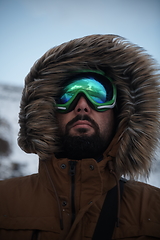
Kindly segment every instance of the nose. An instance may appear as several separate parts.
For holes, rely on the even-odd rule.
[[[81,113],[84,114],[82,113],[86,114],[90,113],[91,109],[86,100],[83,96],[81,96],[74,110],[76,113]]]

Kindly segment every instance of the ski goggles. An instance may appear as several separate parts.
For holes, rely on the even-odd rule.
[[[85,97],[88,103],[94,110],[99,111],[105,111],[114,107],[116,103],[116,94],[117,96],[116,88],[112,81],[109,77],[106,77],[104,73],[100,71],[83,71],[83,72],[74,77],[68,81],[67,82],[60,95],[56,100],[56,108],[58,112],[65,113],[72,111],[75,107],[77,103],[81,96]]]

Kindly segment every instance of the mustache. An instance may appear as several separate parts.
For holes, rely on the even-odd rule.
[[[77,115],[77,116],[67,123],[66,128],[66,132],[68,132],[70,128],[71,128],[73,124],[77,122],[79,120],[85,120],[91,123],[94,129],[98,131],[99,129],[99,127],[97,123],[87,115]]]

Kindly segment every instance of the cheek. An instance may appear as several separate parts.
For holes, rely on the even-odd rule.
[[[59,127],[59,130],[64,133],[66,124],[71,120],[69,115],[67,114],[65,114],[57,113],[56,118],[57,118],[57,122]]]
[[[109,110],[107,111],[102,113],[101,118],[100,116],[99,123],[100,131],[103,135],[104,132],[105,136],[107,132],[107,135],[111,135],[114,131],[115,123],[114,119],[114,115],[113,110]]]
[[[65,127],[65,123],[66,119],[64,115],[58,113],[56,117],[57,117],[57,121],[60,131],[62,131],[63,132]]]

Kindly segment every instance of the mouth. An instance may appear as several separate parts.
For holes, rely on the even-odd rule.
[[[75,122],[72,126],[72,128],[75,127],[87,128],[92,127],[93,128],[92,124],[88,121],[86,120],[79,120]]]
[[[67,123],[66,128],[66,133],[69,134],[76,134],[74,133],[78,134],[81,133],[90,134],[97,131],[98,133],[99,129],[98,124],[87,115],[81,116],[82,115],[77,115],[77,116]]]

